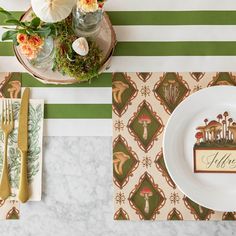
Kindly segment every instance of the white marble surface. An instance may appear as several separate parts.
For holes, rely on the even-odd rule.
[[[83,137],[77,138],[73,137],[52,137],[44,139],[44,153],[43,200],[40,202],[29,203],[21,207],[21,221],[0,221],[0,236],[85,236],[100,235],[104,236],[109,235],[133,235],[137,236],[150,235],[173,236],[192,235],[196,235],[207,236],[212,235],[221,236],[236,235],[236,222],[122,222],[117,222],[113,221],[112,183],[111,138],[106,137]]]

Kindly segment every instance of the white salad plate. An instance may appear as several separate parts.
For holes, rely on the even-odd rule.
[[[196,141],[195,135],[197,126],[204,125],[204,119],[217,120],[217,115],[227,111],[232,119],[236,122],[236,87],[232,86],[216,86],[200,90],[193,94],[183,101],[173,112],[169,119],[165,129],[163,143],[163,152],[166,166],[171,177],[182,192],[188,197],[197,203],[205,207],[218,211],[236,211],[236,173],[194,173],[194,167],[193,148]]]

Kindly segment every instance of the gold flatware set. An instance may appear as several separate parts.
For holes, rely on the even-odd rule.
[[[20,180],[19,186],[18,199],[23,203],[28,201],[29,197],[29,191],[27,175],[27,162],[28,140],[28,124],[29,102],[29,93],[30,91],[28,87],[24,91],[21,101],[19,116],[18,137],[18,149],[20,150],[21,156]],[[4,153],[2,167],[0,182],[0,198],[3,200],[7,199],[11,194],[11,188],[9,179],[8,164],[8,156],[7,154],[8,138],[10,134],[14,128],[14,118],[12,102],[10,99],[2,99],[2,112],[0,128],[2,129],[4,136]]]

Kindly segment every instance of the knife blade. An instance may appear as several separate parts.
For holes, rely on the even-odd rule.
[[[18,138],[18,147],[21,153],[21,163],[20,180],[18,196],[19,200],[23,203],[27,202],[29,198],[29,191],[27,173],[27,161],[28,141],[28,122],[29,102],[29,98],[30,90],[29,88],[25,88],[21,101],[21,103],[19,115]]]

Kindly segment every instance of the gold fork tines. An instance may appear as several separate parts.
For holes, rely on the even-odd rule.
[[[4,154],[3,161],[1,178],[0,183],[0,198],[4,200],[8,198],[9,197],[11,193],[11,189],[9,179],[8,167],[7,154],[8,139],[9,135],[12,131],[14,127],[12,101],[10,101],[5,99],[3,100],[2,101],[2,109],[1,124],[1,128],[4,134]]]

